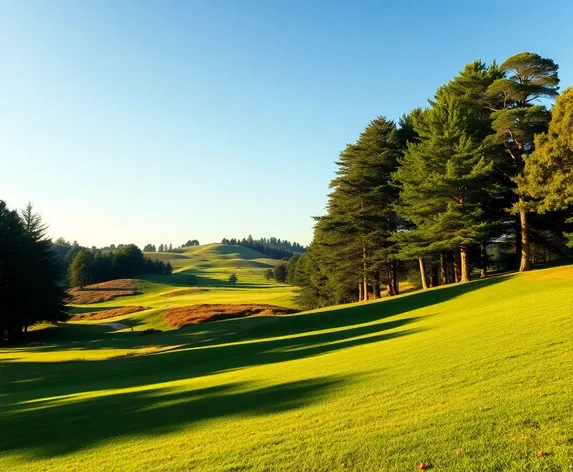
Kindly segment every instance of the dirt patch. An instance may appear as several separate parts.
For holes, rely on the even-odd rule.
[[[140,293],[138,290],[138,280],[134,279],[120,279],[86,286],[81,290],[77,287],[70,289],[68,292],[71,297],[70,304],[88,304],[97,303],[110,300],[122,296],[135,295]]]
[[[167,298],[179,296],[196,293],[209,291],[208,290],[210,289],[204,288],[192,288],[188,289],[185,289],[173,291],[166,293],[165,293],[160,296]]]
[[[224,319],[237,318],[245,317],[255,315],[282,315],[295,313],[296,310],[271,305],[255,304],[240,304],[236,305],[226,304],[204,304],[168,309],[163,316],[167,324],[173,328],[177,328],[189,325],[202,323]]]
[[[72,321],[87,320],[98,320],[112,318],[116,317],[130,314],[144,310],[144,307],[140,306],[125,306],[125,307],[107,310],[84,313],[72,315],[71,319]]]

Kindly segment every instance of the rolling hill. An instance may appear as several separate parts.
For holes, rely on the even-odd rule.
[[[167,310],[188,306],[207,304],[256,304],[275,305],[287,308],[294,308],[293,296],[295,291],[294,287],[283,284],[277,284],[264,278],[264,271],[275,266],[281,261],[268,258],[263,254],[244,247],[220,244],[208,244],[174,252],[146,253],[150,257],[158,258],[172,264],[175,272],[170,276],[152,275],[136,280],[113,281],[95,285],[96,291],[85,290],[78,293],[86,299],[91,295],[101,296],[102,301],[98,303],[83,303],[81,298],[74,305],[73,313],[78,314],[130,307],[140,307],[139,311],[127,315],[120,313],[117,318],[108,316],[106,322],[120,323],[136,331],[148,329],[169,329],[169,324],[164,320],[164,315]],[[228,284],[228,278],[231,273],[237,273],[238,283],[234,285]],[[94,319],[95,322],[101,323],[102,319]],[[107,301],[102,299],[107,296],[111,296]],[[89,323],[89,318],[81,321]]]
[[[349,305],[292,315],[254,317],[222,321],[144,336],[96,324],[72,323],[34,333],[38,344],[0,350],[0,470],[194,470],[399,471],[416,470],[420,463],[441,471],[570,471],[573,463],[573,292],[573,265],[416,292],[381,301]]]

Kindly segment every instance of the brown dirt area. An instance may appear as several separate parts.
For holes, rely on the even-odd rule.
[[[99,311],[77,314],[71,316],[71,321],[86,320],[98,320],[112,318],[120,316],[126,315],[144,310],[144,307],[140,306],[126,306],[119,308]]]
[[[286,308],[272,305],[256,304],[239,304],[235,305],[229,304],[203,304],[169,309],[164,314],[164,318],[167,324],[173,328],[178,328],[189,325],[196,324],[225,319],[245,317],[255,315],[282,315],[295,313],[297,311]]]
[[[116,280],[85,286],[81,291],[78,286],[67,291],[71,297],[70,304],[78,304],[76,305],[97,303],[110,300],[122,296],[135,295],[140,293],[138,290],[138,280],[134,279],[120,279]]]

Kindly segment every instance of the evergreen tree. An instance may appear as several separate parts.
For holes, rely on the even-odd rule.
[[[333,297],[333,304],[353,299],[366,300],[370,296],[377,298],[381,295],[381,279],[386,279],[389,296],[398,292],[398,282],[395,258],[397,248],[390,235],[400,226],[400,220],[394,209],[399,190],[391,183],[391,176],[397,167],[400,154],[400,140],[394,123],[379,116],[370,123],[362,133],[356,143],[348,145],[339,157],[337,176],[331,183],[333,190],[329,196],[327,216],[318,218],[315,233],[316,248],[313,256],[326,270],[328,283],[322,285]]]
[[[237,283],[238,279],[237,275],[235,273],[231,273],[228,279],[229,284],[234,285]]]
[[[447,250],[459,250],[462,282],[469,281],[468,253],[470,245],[484,239],[486,226],[480,204],[480,198],[492,168],[492,163],[487,160],[483,145],[474,138],[476,115],[452,95],[444,93],[438,95],[436,101],[414,123],[414,128],[419,137],[419,143],[409,145],[401,165],[395,174],[395,179],[401,187],[400,202],[397,212],[416,226],[414,230],[397,234],[396,238],[401,244],[401,257],[408,259],[416,256],[420,258],[420,267],[423,286],[427,286],[425,279],[425,268],[422,256]]]
[[[285,283],[287,278],[287,271],[286,264],[282,263],[280,263],[275,267],[274,272],[274,280],[278,283]]]
[[[499,68],[506,76],[494,81],[487,89],[488,100],[493,119],[492,126],[494,132],[492,142],[503,144],[511,161],[511,176],[518,179],[523,176],[524,164],[528,155],[534,150],[534,134],[544,132],[551,116],[545,106],[534,103],[543,98],[552,98],[557,94],[558,84],[558,66],[550,59],[543,58],[537,54],[525,52],[509,57]],[[519,234],[516,238],[516,246],[520,255],[519,271],[529,270],[529,249],[530,243],[529,226],[527,214],[528,206],[524,189],[517,187],[517,200],[512,208],[519,216]]]
[[[45,226],[38,215],[34,213],[30,204],[20,213],[9,210],[5,202],[0,201],[0,342],[6,341],[10,342],[18,340],[26,333],[28,327],[38,322],[45,321],[53,322],[66,320],[67,316],[65,303],[67,295],[58,283],[61,276],[56,253],[52,249],[52,244],[45,234]]]
[[[520,191],[537,200],[530,206],[540,213],[549,211],[566,209],[573,204],[573,88],[568,88],[557,98],[549,125],[548,132],[536,135],[534,140],[535,150],[527,160],[525,164],[524,177],[518,180]]]
[[[93,255],[87,250],[80,250],[74,257],[69,268],[69,282],[70,286],[74,287],[78,286],[81,290],[84,286],[94,282],[90,274],[91,264],[93,260]]]

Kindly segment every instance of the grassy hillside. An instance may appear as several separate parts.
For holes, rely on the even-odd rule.
[[[146,276],[137,282],[137,294],[125,296],[98,303],[76,304],[73,312],[80,313],[130,306],[143,306],[144,310],[134,314],[106,320],[106,322],[119,322],[136,330],[153,329],[167,329],[162,315],[168,309],[191,305],[206,304],[267,304],[293,308],[294,287],[283,284],[275,284],[264,279],[264,271],[275,266],[279,261],[271,259],[256,251],[238,246],[218,244],[211,244],[187,248],[179,252],[145,253],[151,257],[155,257],[171,263],[174,269],[174,274],[170,276]],[[238,283],[232,287],[228,282],[228,276],[234,272],[238,277]],[[200,288],[200,290],[185,290],[191,288]]]
[[[99,325],[74,324],[37,336],[53,336],[53,342],[0,350],[0,470],[185,470],[400,471],[415,470],[422,461],[441,471],[565,471],[573,466],[573,267],[568,266],[409,294],[393,299],[280,317],[257,317],[219,322],[147,336],[129,332],[113,332]]]

